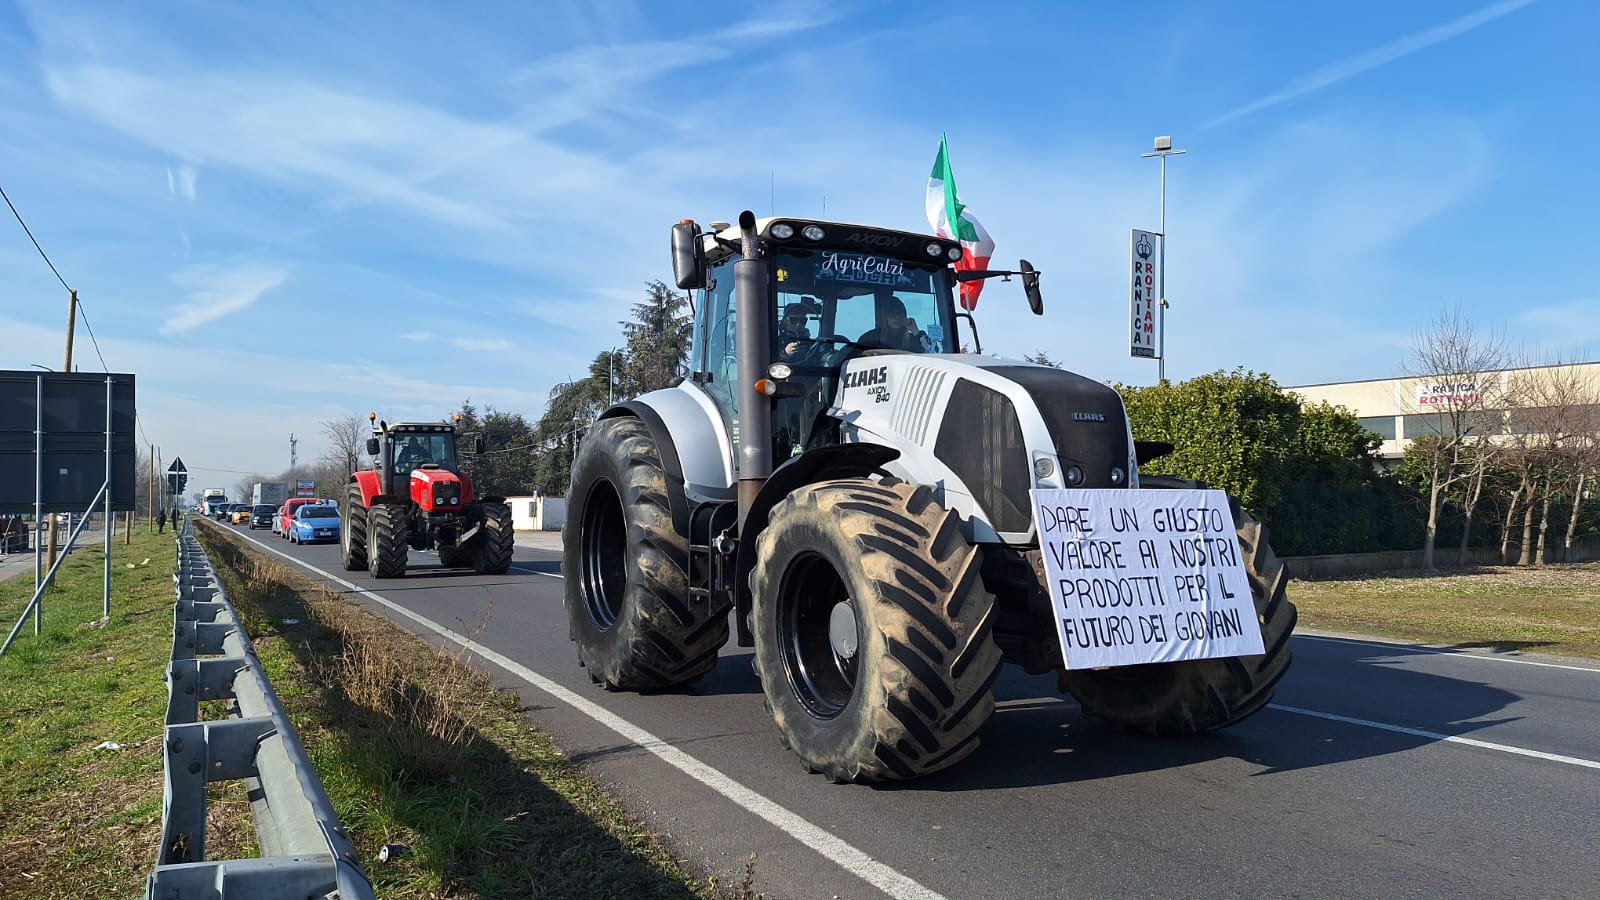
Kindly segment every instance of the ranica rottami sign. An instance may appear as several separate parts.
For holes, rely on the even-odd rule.
[[[1430,383],[1422,383],[1417,386],[1417,396],[1416,401],[1419,406],[1441,405],[1452,406],[1461,406],[1481,403],[1482,397],[1478,382],[1470,380],[1442,381]]]

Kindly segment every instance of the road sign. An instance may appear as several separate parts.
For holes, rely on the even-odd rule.
[[[186,473],[186,468],[180,457],[176,457],[168,469],[168,473]]]

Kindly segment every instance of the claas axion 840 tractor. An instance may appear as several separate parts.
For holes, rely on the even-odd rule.
[[[840,782],[909,778],[943,769],[971,753],[994,706],[992,687],[1005,661],[1034,673],[1053,672],[1086,712],[1121,728],[1156,735],[1197,734],[1232,724],[1263,708],[1289,664],[1295,609],[1284,597],[1285,574],[1257,522],[1231,501],[1241,558],[1262,632],[1265,654],[1089,669],[1067,668],[1046,583],[1029,489],[1082,488],[1116,491],[1191,488],[1197,483],[1140,475],[1137,466],[1172,446],[1134,441],[1119,394],[1095,380],[1055,368],[982,355],[975,325],[953,300],[962,281],[1018,276],[1035,314],[1042,312],[1038,273],[1024,260],[1016,272],[956,272],[959,244],[938,237],[839,223],[743,215],[736,224],[682,222],[671,229],[677,286],[697,292],[689,378],[609,408],[584,437],[574,460],[564,537],[566,604],[580,662],[607,689],[655,691],[693,682],[713,668],[733,626],[741,646],[754,646],[755,667],[781,739],[808,769]]]
[[[503,497],[475,496],[472,479],[458,467],[455,423],[386,423],[369,413],[374,432],[365,445],[374,467],[353,473],[342,505],[341,552],[344,568],[350,572],[365,569],[378,579],[404,576],[409,549],[436,550],[442,566],[469,567],[481,574],[503,574],[509,569],[514,548],[512,515]],[[483,453],[482,437],[473,438],[473,453]]]

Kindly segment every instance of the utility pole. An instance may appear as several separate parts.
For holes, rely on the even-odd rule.
[[[69,312],[67,324],[63,372],[72,373],[72,360],[77,301],[76,290],[69,290]],[[47,516],[48,532],[47,568],[54,566],[58,551],[55,514],[51,513]]]
[[[1164,256],[1166,236],[1165,213],[1166,163],[1167,156],[1185,154],[1185,150],[1173,150],[1171,136],[1159,136],[1154,139],[1154,148],[1152,152],[1142,154],[1141,158],[1159,157],[1161,164],[1160,187],[1160,218],[1159,231],[1161,239],[1159,249],[1159,282],[1158,287],[1160,316],[1160,336],[1157,350],[1158,366],[1158,383],[1165,382],[1165,355],[1164,351],[1165,335],[1164,318],[1168,303],[1164,287],[1166,269]]]
[[[297,440],[292,432],[289,437],[290,453],[290,471],[293,473],[297,465]]]

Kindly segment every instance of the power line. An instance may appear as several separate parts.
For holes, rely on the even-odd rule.
[[[77,307],[78,313],[82,319],[91,339],[91,342],[101,363],[103,371],[109,373],[109,368],[102,355],[92,328],[89,323],[81,298],[77,301]]]
[[[72,289],[67,284],[38,242],[4,191],[0,187],[0,198],[3,198],[21,226],[51,270],[66,289],[70,292]]]

